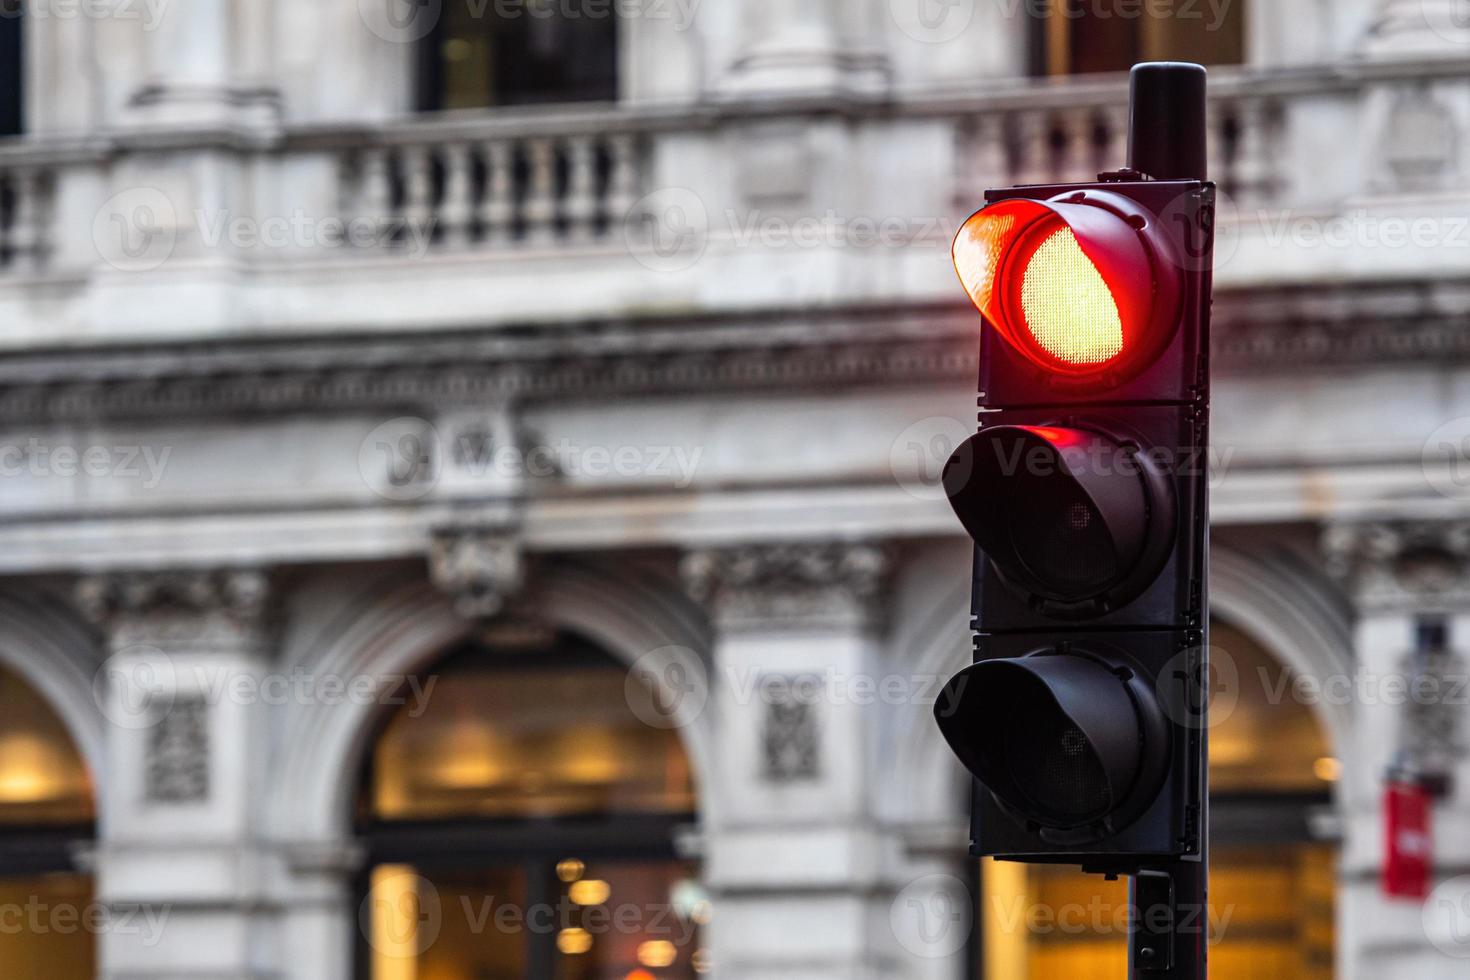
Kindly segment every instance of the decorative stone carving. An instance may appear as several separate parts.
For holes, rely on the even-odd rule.
[[[1354,592],[1360,607],[1450,612],[1470,602],[1470,521],[1390,521],[1332,524],[1324,531],[1322,546],[1328,570]]]
[[[271,593],[268,575],[261,569],[248,568],[123,572],[87,576],[78,581],[74,597],[86,616],[108,629],[113,650],[140,643],[165,648],[175,647],[199,654],[222,646],[238,649],[241,644],[254,645],[260,643],[269,620]]]
[[[889,562],[883,548],[869,544],[829,543],[743,546],[694,552],[686,556],[680,569],[688,592],[695,598],[710,605],[722,628],[799,627],[827,627],[840,624],[878,626],[883,622],[884,590]]]
[[[211,745],[208,702],[202,696],[176,700],[168,711],[150,731],[146,769],[145,796],[149,803],[182,804],[201,802],[208,799],[210,790],[210,770],[209,761]]]
[[[1408,88],[1398,94],[1387,117],[1380,141],[1381,167],[1388,190],[1423,191],[1443,188],[1456,179],[1460,136],[1455,124],[1455,112],[1435,98],[1427,88]]]
[[[821,730],[817,701],[799,695],[800,678],[767,678],[761,685],[765,715],[762,723],[763,775],[766,781],[774,783],[789,783],[818,780],[821,776]]]
[[[500,614],[509,599],[519,592],[524,582],[524,568],[520,543],[516,536],[503,528],[480,529],[471,528],[437,531],[430,542],[429,562],[431,579],[436,586],[453,597],[456,611],[467,619],[484,620]]]

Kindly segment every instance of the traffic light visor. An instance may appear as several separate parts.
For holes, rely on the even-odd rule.
[[[1137,456],[1129,446],[1097,431],[1061,426],[996,426],[985,428],[957,448],[943,471],[943,485],[957,516],[1006,583],[1034,605],[1062,618],[1086,618],[1131,599],[1156,576],[1174,541],[1175,500],[1167,479],[1151,461]]]
[[[1056,829],[1076,829],[1108,819],[1120,824],[1133,820],[1157,791],[1169,756],[1167,724],[1156,700],[1134,673],[1086,655],[1048,650],[1023,658],[981,661],[952,678],[936,703],[935,713],[941,732],[962,762],[1006,808],[1030,823]]]
[[[953,245],[954,266],[975,306],[1017,352],[1049,373],[1078,380],[1129,372],[1154,358],[1177,326],[1179,277],[1164,260],[1167,241],[1152,233],[1151,219],[1132,202],[1105,192],[1076,192],[1047,201],[1003,200],[973,214],[960,230]]]

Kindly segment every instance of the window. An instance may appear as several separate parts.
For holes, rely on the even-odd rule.
[[[695,805],[692,774],[677,732],[645,726],[627,705],[627,670],[591,644],[563,634],[542,648],[514,652],[471,646],[452,655],[386,720],[372,748],[359,805],[359,824],[369,850],[370,873],[365,881],[363,977],[369,980],[510,980],[523,977],[586,980],[654,974],[662,980],[692,980],[707,965],[699,938],[710,911],[694,864],[677,856],[674,838],[679,827],[692,823]]]
[[[482,4],[459,0],[446,0],[437,28],[423,41],[420,75],[420,110],[427,111],[566,102],[611,101],[618,96],[618,21],[614,6],[581,8],[546,0],[528,0],[524,3]]]
[[[1210,974],[1216,980],[1249,980],[1260,975],[1328,980],[1333,976],[1336,850],[1333,845],[1312,839],[1307,822],[1310,809],[1330,803],[1329,785],[1338,773],[1312,709],[1278,692],[1290,689],[1291,674],[1247,635],[1222,622],[1211,624],[1211,646],[1230,653],[1238,679],[1236,705],[1210,729],[1211,809]],[[981,949],[986,980],[1039,980],[1058,976],[1078,980],[1109,980],[1127,973],[1126,882],[1108,882],[1069,867],[1016,864],[982,862]]]
[[[0,137],[21,134],[23,130],[24,93],[23,88],[23,0],[0,0]]]
[[[1046,6],[1047,12],[1035,22],[1037,74],[1062,75],[1125,71],[1140,61],[1170,60],[1189,61],[1208,65],[1239,64],[1244,60],[1244,3],[1230,3],[1217,10],[1208,5],[1180,0],[1063,0]]]
[[[0,963],[6,964],[6,976],[45,977],[49,980],[88,980],[96,975],[95,937],[79,925],[95,914],[93,879],[76,868],[74,849],[94,837],[94,797],[90,776],[62,721],[37,693],[17,675],[0,668],[0,909],[23,910],[25,928],[0,929]]]

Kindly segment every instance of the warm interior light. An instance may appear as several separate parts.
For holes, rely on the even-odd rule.
[[[593,936],[582,928],[573,927],[562,930],[557,937],[557,946],[559,951],[565,955],[572,956],[578,956],[583,955],[590,951],[593,945]]]
[[[1103,276],[1083,250],[1071,229],[1063,226],[1047,237],[1035,251],[1025,269],[1021,292],[1022,310],[1026,327],[1044,351],[1063,362],[1078,365],[1102,365],[1116,358],[1123,350],[1123,325],[1117,303]]]
[[[637,957],[640,964],[647,967],[663,969],[671,966],[677,958],[677,949],[673,943],[667,940],[650,940],[640,944],[637,949]]]
[[[1335,782],[1340,779],[1342,770],[1341,762],[1333,757],[1321,757],[1314,761],[1313,771],[1317,778],[1325,782]]]
[[[570,886],[569,896],[574,903],[581,906],[590,906],[599,905],[607,901],[610,895],[611,888],[608,882],[594,879],[579,880]]]

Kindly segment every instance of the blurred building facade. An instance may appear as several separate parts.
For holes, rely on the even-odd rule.
[[[977,323],[949,268],[949,236],[991,185],[1084,178],[1122,164],[1126,65],[1150,57],[1200,58],[1212,67],[1212,167],[1222,189],[1216,315],[1214,646],[1227,675],[1213,733],[1219,976],[1459,977],[1467,942],[1411,903],[1380,897],[1382,778],[1404,760],[1467,776],[1454,696],[1416,705],[1383,689],[1392,677],[1464,674],[1450,647],[1470,642],[1470,441],[1470,20],[1456,0],[1228,0],[1155,4],[906,0],[506,0],[163,0],[93,4],[53,1],[0,6],[6,105],[0,108],[0,387],[0,909],[34,911],[29,928],[0,931],[0,960],[55,978],[602,978],[1107,977],[1122,970],[1115,895],[1081,879],[967,861],[966,784],[928,717],[938,684],[968,659],[968,546],[934,484],[947,450],[972,429]],[[1437,804],[1434,869],[1444,879],[1470,868],[1470,790]]]

